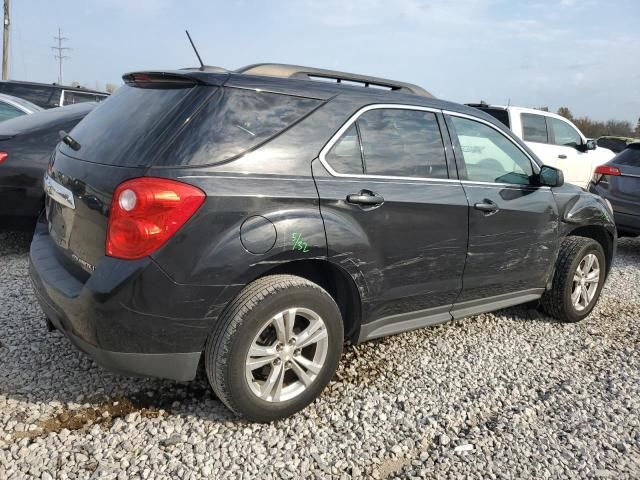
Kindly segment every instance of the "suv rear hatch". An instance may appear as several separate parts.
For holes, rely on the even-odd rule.
[[[60,144],[49,168],[48,191],[46,209],[51,237],[66,255],[89,274],[104,255],[113,194],[119,184],[129,179],[145,176],[150,167],[154,167],[154,174],[171,178],[176,169],[225,164],[251,150],[258,148],[311,113],[324,102],[320,99],[267,91],[263,88],[222,85],[229,79],[229,74],[212,74],[193,71],[164,73],[136,73],[125,76],[126,84],[100,105],[70,132],[70,137],[81,146],[75,149],[66,144]]]
[[[126,84],[106,101],[102,103],[69,133],[79,145],[79,149],[60,143],[52,158],[45,176],[46,212],[51,237],[65,255],[90,274],[105,253],[105,238],[113,192],[118,185],[128,179],[143,176],[155,155],[170,138],[169,132],[175,133],[206,95],[215,89],[215,85],[205,85],[187,75],[169,74],[131,74],[124,77]]]

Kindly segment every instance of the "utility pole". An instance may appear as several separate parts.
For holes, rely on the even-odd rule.
[[[62,36],[61,30],[59,27],[58,32],[58,36],[54,37],[57,42],[57,46],[52,46],[54,53],[54,57],[58,60],[59,64],[59,69],[58,84],[63,84],[63,73],[62,64],[64,59],[68,59],[70,56],[64,55],[64,51],[71,50],[71,48],[65,47],[62,46],[62,42],[68,40],[68,38]],[[9,0],[5,0],[6,3]]]
[[[2,69],[2,79],[7,81],[9,73],[9,37],[10,15],[10,0],[4,0],[4,15],[3,38],[3,46]]]

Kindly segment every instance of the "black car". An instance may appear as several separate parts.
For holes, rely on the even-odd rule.
[[[612,206],[618,231],[621,236],[640,236],[640,142],[631,144],[607,163],[596,168],[589,189],[590,191],[601,196],[609,201]]]
[[[0,81],[0,93],[6,94],[25,99],[43,108],[47,109],[79,103],[90,102],[100,102],[108,98],[110,93],[91,90],[81,87],[74,87],[55,84],[51,84],[10,80]]]
[[[84,103],[39,112],[11,119],[0,123],[0,228],[23,228],[32,229],[36,219],[44,207],[43,179],[50,158],[56,144],[60,141],[59,130],[69,131],[97,105],[93,103]]]
[[[125,74],[126,84],[69,133],[73,141],[59,145],[46,174],[46,217],[38,224],[30,252],[30,272],[36,294],[50,324],[104,366],[123,372],[182,380],[192,379],[202,358],[214,392],[232,411],[258,422],[286,417],[314,401],[335,373],[344,342],[354,343],[536,300],[551,316],[570,323],[586,317],[594,307],[616,251],[616,233],[611,212],[601,198],[564,183],[561,171],[545,165],[503,125],[479,110],[432,98],[424,89],[400,82],[305,67],[262,64],[231,72],[210,68]]]

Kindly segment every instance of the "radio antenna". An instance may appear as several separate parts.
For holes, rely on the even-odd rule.
[[[187,29],[185,32],[196,55],[200,64],[200,69],[204,71],[204,64],[193,41]]]

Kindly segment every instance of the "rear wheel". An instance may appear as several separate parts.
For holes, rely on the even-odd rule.
[[[339,309],[331,296],[319,286],[303,278],[290,275],[274,275],[259,279],[247,286],[229,306],[218,320],[217,328],[210,336],[205,349],[205,366],[209,382],[217,395],[233,412],[254,421],[270,421],[286,417],[304,408],[318,396],[332,377],[338,365],[343,339],[343,326]]]
[[[604,253],[600,244],[593,239],[575,236],[565,238],[561,245],[551,288],[543,294],[541,305],[544,311],[551,316],[563,322],[576,322],[581,320],[589,314],[596,304],[605,280],[606,268]]]

